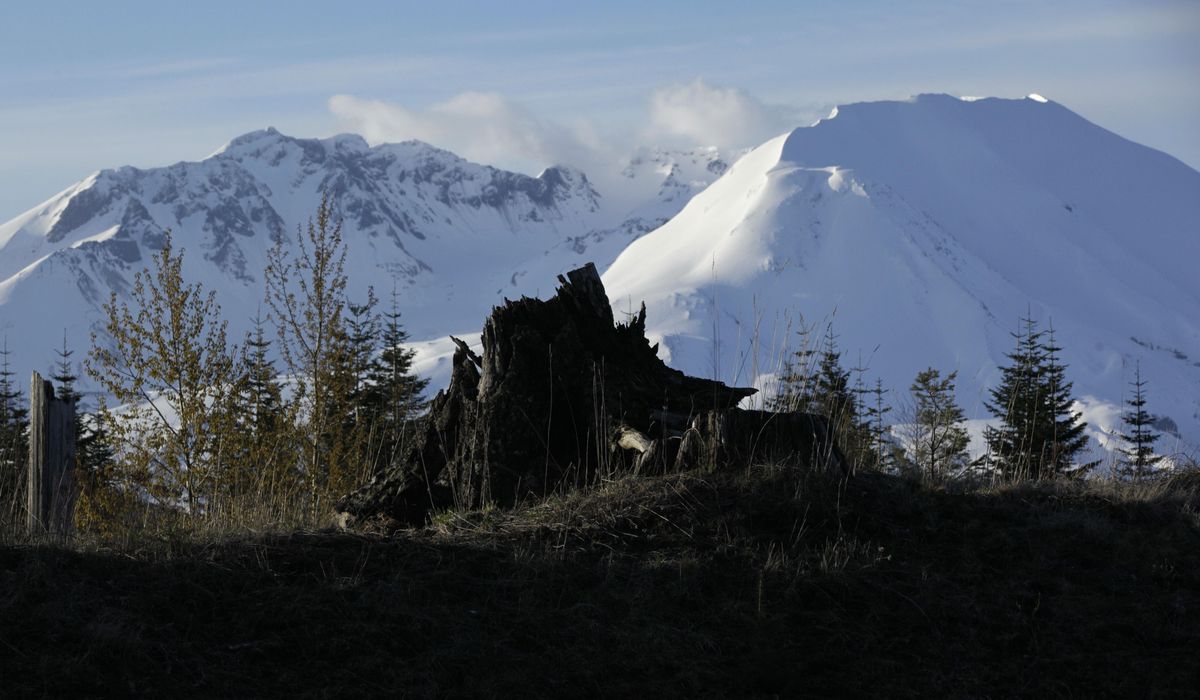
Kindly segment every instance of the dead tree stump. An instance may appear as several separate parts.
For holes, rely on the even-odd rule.
[[[75,498],[74,478],[75,450],[75,406],[73,402],[56,398],[51,382],[45,380],[35,371],[32,375],[30,397],[31,402],[30,417],[27,492],[28,527],[30,534],[45,533],[66,534],[72,530]]]
[[[772,453],[763,443],[797,448],[794,453],[836,453],[820,417],[770,419],[734,408],[756,390],[688,376],[665,365],[645,336],[645,306],[629,322],[617,324],[596,267],[590,264],[561,277],[556,295],[547,301],[525,298],[495,308],[483,328],[481,356],[457,339],[450,385],[435,397],[414,442],[399,461],[335,505],[344,524],[382,515],[409,524],[423,524],[430,511],[452,507],[473,508],[489,503],[505,506],[621,473],[646,473],[693,465],[703,454],[698,441],[716,441],[726,458]],[[723,434],[697,426],[698,420],[723,422]],[[807,437],[781,439],[788,428],[799,426]]]

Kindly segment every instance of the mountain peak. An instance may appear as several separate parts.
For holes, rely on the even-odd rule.
[[[236,160],[266,158],[273,165],[278,163],[288,151],[300,151],[307,160],[322,161],[326,155],[338,153],[364,153],[372,150],[362,136],[356,134],[344,133],[321,139],[308,139],[292,137],[284,134],[273,127],[268,127],[238,136],[214,153],[210,158],[221,157],[232,158]]]
[[[281,141],[290,139],[271,125],[263,129],[255,130],[233,138],[223,146],[213,153],[210,157],[238,152],[250,148],[267,146]]]
[[[1031,308],[1070,340],[1063,354],[1093,426],[1113,427],[1095,412],[1101,404],[1118,406],[1127,380],[1121,369],[1138,358],[1153,374],[1159,411],[1174,417],[1200,416],[1200,362],[1186,348],[1200,347],[1200,291],[1193,268],[1200,253],[1194,222],[1200,219],[1200,174],[1166,155],[1127,141],[1044,97],[967,99],[930,93],[902,101],[843,104],[832,117],[767,142],[739,160],[725,176],[696,196],[671,221],[629,245],[603,275],[615,305],[646,303],[651,332],[677,369],[738,384],[763,381],[763,369],[783,358],[759,352],[746,338],[767,339],[777,347],[798,330],[798,319],[822,324],[836,313],[837,330],[849,355],[887,343],[870,361],[871,369],[896,389],[929,364],[960,372],[959,398],[970,415],[981,416],[980,402],[1010,346],[1012,323]],[[1194,421],[1185,436],[1200,438]],[[728,345],[716,351],[714,336]]]
[[[365,139],[361,135],[352,133],[341,133],[319,141],[324,144],[336,150],[359,152],[371,150]]]
[[[1032,93],[1019,98],[1011,98],[991,96],[953,95],[946,93],[919,93],[906,99],[898,100],[870,101],[846,103],[835,106],[828,115],[811,126],[849,115],[858,116],[862,114],[896,114],[917,111],[940,112],[948,114],[960,114],[972,110],[1007,109],[1022,109],[1045,104],[1058,105],[1055,102],[1037,93]],[[798,127],[802,129],[810,127]]]

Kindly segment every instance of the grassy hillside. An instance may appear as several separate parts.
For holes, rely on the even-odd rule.
[[[0,671],[4,696],[367,696],[560,697],[577,695],[743,697],[1099,697],[1182,697],[1194,694],[1200,626],[1200,479],[1137,488],[1057,482],[951,492],[872,473],[847,482],[821,474],[759,468],[749,471],[624,479],[515,510],[443,513],[425,530],[347,534],[333,531],[205,542],[158,540],[115,548],[85,545],[0,547]]]

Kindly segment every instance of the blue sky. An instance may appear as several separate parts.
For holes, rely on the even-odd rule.
[[[0,8],[0,222],[9,219],[97,169],[127,164],[148,167],[203,158],[237,134],[271,125],[297,137],[358,131],[372,141],[421,138],[478,160],[531,171],[557,160],[592,168],[637,143],[721,141],[725,146],[746,146],[825,114],[837,102],[900,98],[923,92],[1016,97],[1035,91],[1128,138],[1161,149],[1200,168],[1200,3],[1117,0],[906,2],[610,2],[593,4],[553,2],[468,3],[464,2],[122,2],[5,2]]]

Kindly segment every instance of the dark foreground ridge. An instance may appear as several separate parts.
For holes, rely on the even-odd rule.
[[[801,414],[771,414],[734,408],[750,391],[686,376],[663,365],[644,336],[644,314],[616,325],[594,267],[571,272],[553,299],[513,301],[494,311],[484,330],[481,357],[460,345],[450,388],[434,400],[429,419],[402,460],[339,505],[354,530],[231,538],[150,530],[124,545],[0,546],[0,697],[858,697],[1055,698],[1195,696],[1200,624],[1200,471],[1145,485],[1051,481],[1001,487],[933,486],[872,472],[850,476],[822,418]]]
[[[452,507],[473,508],[489,504],[504,506],[622,474],[654,474],[728,462],[814,463],[845,468],[828,423],[822,416],[748,411],[736,408],[738,402],[756,392],[686,375],[665,365],[645,336],[645,307],[627,323],[617,324],[597,269],[590,263],[563,276],[555,296],[547,300],[524,298],[494,309],[483,328],[481,356],[457,339],[450,385],[432,401],[429,413],[413,444],[394,465],[336,504],[344,525],[382,518],[408,525],[422,525],[430,513]]]
[[[490,509],[439,513],[429,527],[386,536],[332,532],[199,543],[161,541],[136,548],[84,551],[47,547],[0,547],[0,676],[4,697],[598,697],[950,697],[973,698],[1194,697],[1200,630],[1200,487],[1181,479],[1142,493],[1111,486],[1052,482],[956,494],[873,473],[846,480],[834,473],[765,467],[624,478],[508,511]]]

